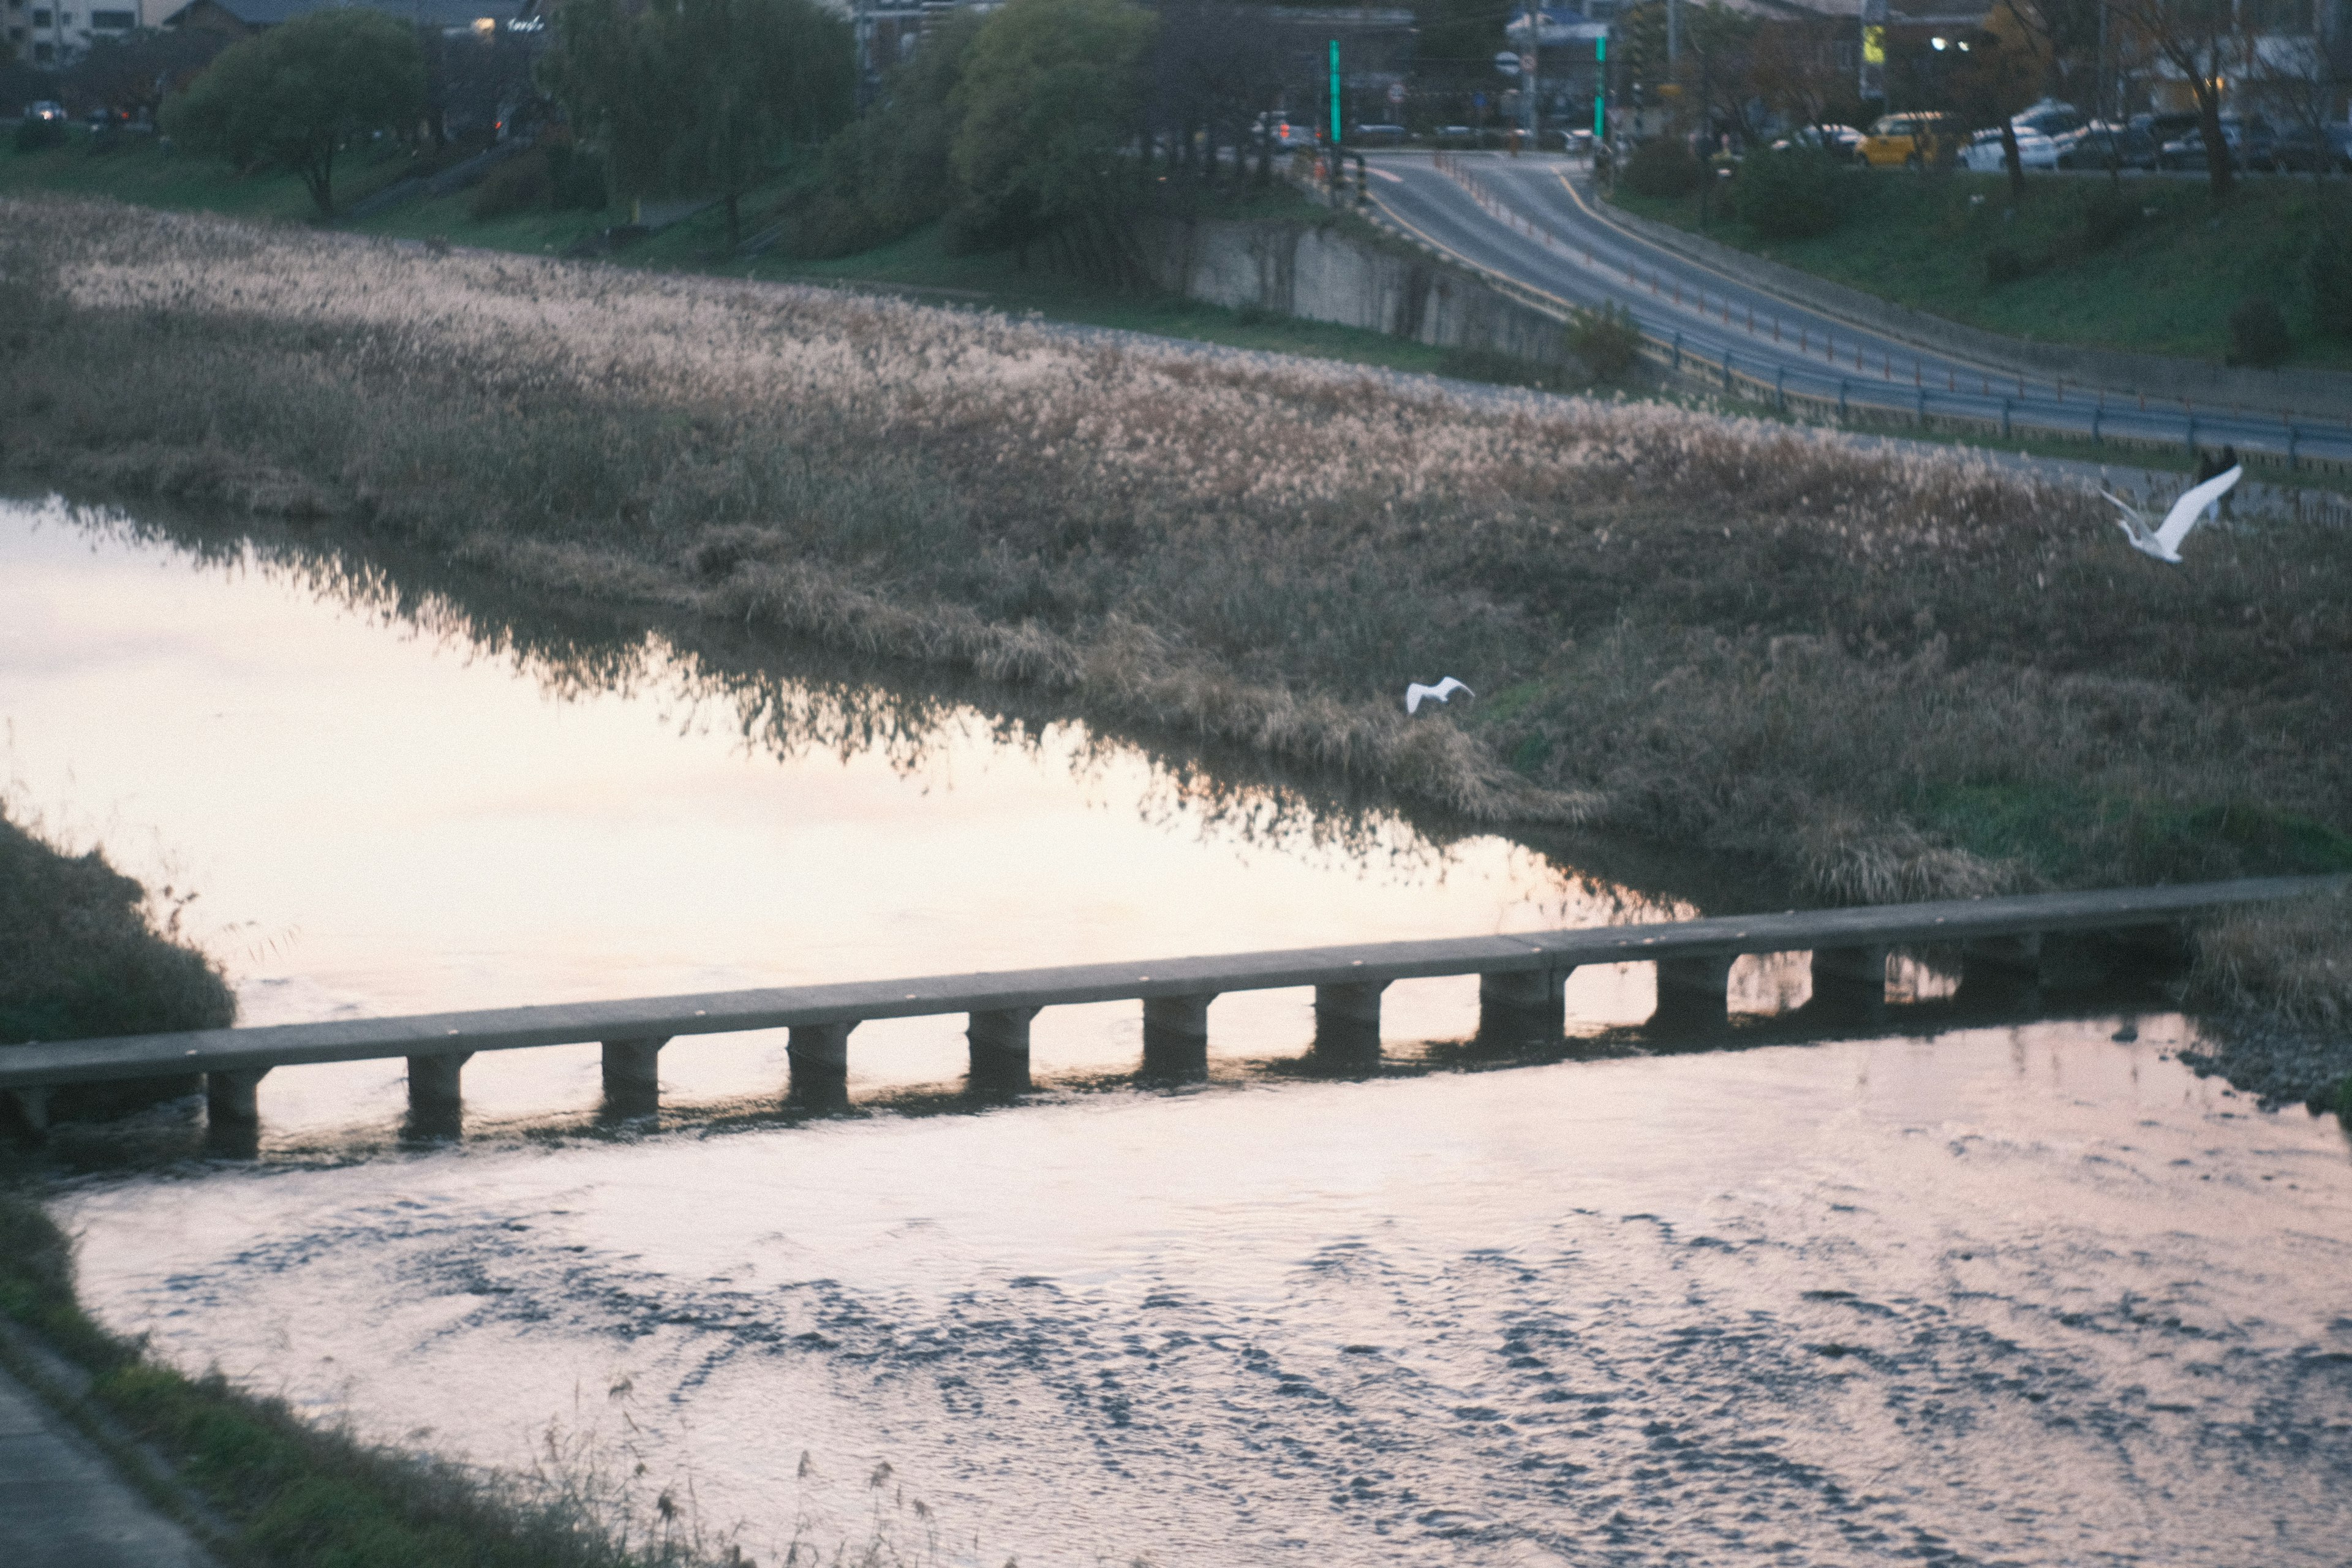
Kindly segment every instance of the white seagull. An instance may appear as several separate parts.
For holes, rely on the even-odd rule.
[[[1403,702],[1409,714],[1415,712],[1423,698],[1431,698],[1442,704],[1448,701],[1450,694],[1458,690],[1475,699],[1477,694],[1457,679],[1446,676],[1435,686],[1412,683],[1408,686]]]
[[[2145,516],[2136,508],[2110,492],[2100,492],[2124,512],[2117,521],[2134,548],[2156,559],[2176,564],[2183,563],[2178,548],[2208,510],[2217,514],[2220,498],[2242,478],[2242,467],[2233,468],[2184,492],[2173,505],[2160,529],[2151,530]]]

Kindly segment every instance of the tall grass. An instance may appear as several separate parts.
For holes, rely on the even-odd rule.
[[[10,816],[6,801],[0,799],[0,1047],[28,1041],[223,1026],[233,1019],[235,1002],[216,964],[178,938],[181,902],[164,889],[158,911],[151,911],[146,888],[111,868],[96,848],[76,857],[63,853]]]
[[[26,371],[0,391],[5,462],[43,478],[286,517],[336,516],[562,598],[642,604],[1052,690],[1102,716],[1260,752],[1484,821],[1592,823],[1769,862],[1819,898],[1862,899],[2352,865],[2345,658],[2352,649],[2352,566],[2340,537],[2283,523],[2196,536],[2189,567],[2169,570],[2123,549],[2096,499],[1967,454],[1863,450],[1836,437],[1663,407],[1501,395],[1474,398],[1331,364],[1224,359],[868,298],[488,256],[426,256],[376,244],[108,207],[24,202],[0,209],[18,242],[5,265]],[[1396,694],[1444,673],[1471,681],[1483,701],[1408,722]]]

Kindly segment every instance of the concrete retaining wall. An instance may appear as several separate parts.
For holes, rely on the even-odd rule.
[[[2031,342],[1971,328],[1883,300],[1612,206],[1603,209],[1608,219],[1633,235],[1796,302],[1937,353],[1975,362],[1999,372],[2055,378],[2118,395],[2138,395],[2211,407],[2232,406],[2336,419],[2352,418],[2352,373],[2292,369],[2269,371],[2219,366],[2177,358]]]
[[[1256,308],[1269,312],[1375,331],[1435,346],[1493,350],[1545,364],[1563,363],[1571,357],[1562,323],[1436,261],[1396,254],[1332,227],[1271,222],[1167,220],[1140,237],[1158,284],[1173,292],[1230,308]]]

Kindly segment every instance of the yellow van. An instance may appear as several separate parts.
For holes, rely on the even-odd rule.
[[[1872,167],[1916,166],[1937,160],[1943,142],[1955,134],[1954,117],[1938,110],[1881,116],[1859,143],[1858,153]]]

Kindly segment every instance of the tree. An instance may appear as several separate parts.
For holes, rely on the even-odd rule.
[[[2187,86],[2199,115],[2200,136],[2206,147],[2210,191],[2217,201],[2229,195],[2234,183],[2231,152],[2220,121],[2227,67],[2242,53],[2238,37],[2238,6],[2234,0],[2112,0],[2112,16],[2141,52],[2165,66]]]
[[[424,64],[412,28],[373,9],[356,7],[314,11],[227,47],[188,88],[164,103],[163,128],[189,148],[220,153],[241,165],[263,163],[291,170],[301,179],[322,216],[333,215],[332,174],[336,153],[345,139],[381,129],[414,124],[425,105]]]
[[[1952,77],[1954,99],[1971,127],[1994,123],[2000,132],[2012,202],[2023,201],[2026,186],[2013,117],[2037,100],[2050,79],[2052,57],[2045,35],[2026,18],[2032,8],[2003,0],[1991,13]]]
[[[780,157],[794,147],[814,147],[852,117],[856,49],[849,23],[811,0],[675,0],[672,5],[654,12],[659,51],[683,89],[682,122],[672,143],[673,176],[683,188],[718,193],[725,204],[729,249],[741,245],[740,196],[770,174]]]
[[[654,18],[626,8],[622,0],[569,0],[553,13],[553,43],[538,68],[541,88],[562,105],[580,141],[601,153],[615,195],[630,203],[633,222],[640,219],[642,199],[663,189],[680,130],[680,108]]]
[[[1011,0],[981,28],[955,92],[961,121],[951,160],[973,208],[965,227],[971,238],[1021,246],[1046,239],[1080,266],[1106,276],[1130,271],[1116,216],[1129,175],[1120,166],[1141,89],[1139,67],[1155,28],[1152,15],[1125,0]]]

